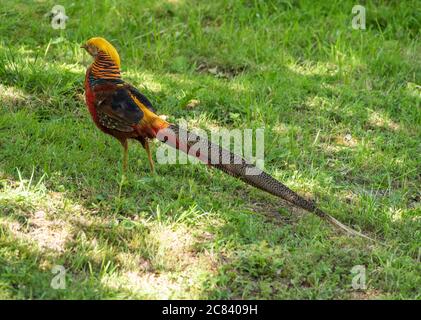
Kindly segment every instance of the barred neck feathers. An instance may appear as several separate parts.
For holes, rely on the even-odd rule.
[[[97,55],[92,65],[92,74],[95,79],[106,79],[108,80],[119,79],[121,78],[119,66],[111,59],[109,55],[101,51]]]

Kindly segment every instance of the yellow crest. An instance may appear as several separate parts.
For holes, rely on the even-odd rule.
[[[106,39],[99,37],[95,37],[90,39],[89,39],[86,44],[89,45],[93,45],[110,56],[110,57],[116,64],[120,69],[120,58],[118,53],[111,43],[109,43]]]

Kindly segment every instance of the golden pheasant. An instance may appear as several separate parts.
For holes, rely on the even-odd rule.
[[[87,70],[85,80],[85,93],[86,103],[93,120],[99,129],[119,140],[123,147],[124,152],[123,161],[123,171],[126,171],[128,152],[128,139],[133,139],[139,141],[147,151],[152,172],[154,167],[149,146],[148,140],[156,138],[161,141],[190,155],[195,156],[207,164],[223,171],[242,180],[248,184],[270,193],[308,211],[312,212],[352,235],[357,235],[367,238],[368,237],[346,226],[328,214],[317,208],[314,203],[305,199],[265,172],[261,171],[241,157],[203,138],[165,121],[158,116],[149,100],[135,88],[121,79],[120,66],[120,58],[116,49],[106,40],[99,37],[89,39],[82,47],[95,59]],[[219,155],[217,161],[209,158],[215,154]],[[206,152],[193,152],[193,145],[195,150],[205,150]],[[199,144],[203,148],[196,148]]]

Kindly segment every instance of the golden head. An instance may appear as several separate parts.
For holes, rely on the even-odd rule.
[[[85,43],[85,44],[80,47],[83,48],[92,56],[95,57],[99,54],[98,53],[102,52],[106,54],[113,60],[116,65],[120,68],[120,58],[118,53],[111,43],[109,43],[106,39],[99,37],[94,37],[90,39]]]

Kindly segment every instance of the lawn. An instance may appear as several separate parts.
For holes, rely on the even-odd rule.
[[[419,1],[361,1],[366,8],[366,30],[352,29],[354,1],[284,1],[280,0],[204,1],[172,0],[146,1],[60,1],[68,18],[65,29],[53,29],[47,14],[57,2],[2,0],[0,10],[0,299],[14,299],[421,299],[421,274],[421,43],[421,10]],[[314,215],[281,202],[274,197],[201,164],[156,165],[156,173],[151,176],[146,154],[138,143],[131,142],[128,179],[121,184],[122,146],[114,139],[101,133],[94,125],[84,103],[83,85],[85,70],[92,60],[79,46],[92,36],[103,36],[115,45],[121,55],[123,77],[141,90],[172,123],[184,119],[191,127],[210,130],[265,128],[265,170],[306,198],[315,199],[320,207],[348,225],[376,239],[376,243],[342,234]],[[353,288],[354,268],[365,270],[366,287]],[[53,272],[54,266],[62,266],[58,274]],[[151,145],[155,152],[159,143]]]

